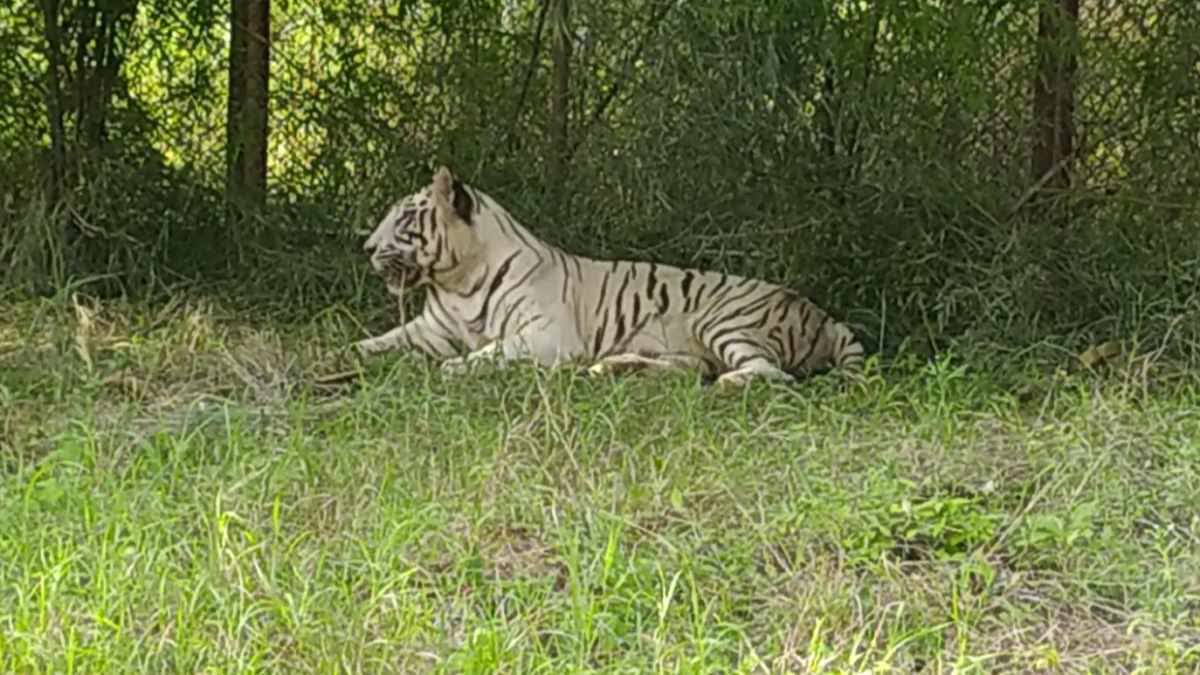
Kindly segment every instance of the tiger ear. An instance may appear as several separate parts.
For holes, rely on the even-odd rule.
[[[446,166],[440,166],[434,174],[433,179],[433,190],[436,196],[450,199],[453,188],[454,177],[450,169]]]
[[[473,200],[462,182],[456,178],[448,167],[442,166],[436,172],[433,179],[433,194],[436,206],[447,214],[452,213],[460,220],[469,225],[474,207]]]

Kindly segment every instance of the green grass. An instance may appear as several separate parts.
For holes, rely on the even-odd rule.
[[[825,376],[790,389],[762,384],[732,395],[701,387],[692,374],[593,380],[527,368],[446,378],[418,357],[377,357],[352,389],[312,387],[312,376],[336,367],[338,349],[358,335],[349,311],[331,310],[308,322],[283,326],[191,300],[158,307],[6,301],[0,337],[0,666],[3,672],[781,673],[786,672],[1197,672],[1200,658],[1200,378],[1141,351],[1098,374],[961,351],[928,363],[902,357],[856,386]]]

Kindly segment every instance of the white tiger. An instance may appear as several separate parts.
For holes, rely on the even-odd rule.
[[[427,295],[421,315],[381,335],[355,343],[361,354],[413,348],[442,359],[445,370],[458,371],[484,356],[500,363],[529,358],[547,367],[570,361],[587,363],[592,374],[647,368],[696,368],[715,376],[720,385],[743,385],[756,376],[784,379],[830,366],[856,371],[863,365],[864,349],[848,327],[834,320],[812,302],[783,287],[760,280],[641,261],[601,261],[571,254],[534,236],[486,193],[463,184],[442,166],[429,186],[396,202],[363,245],[372,265],[395,296],[409,288],[426,287]]]

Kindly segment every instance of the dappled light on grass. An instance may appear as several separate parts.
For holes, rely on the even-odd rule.
[[[1200,418],[1196,375],[1162,357],[1143,368],[1149,350],[1133,350],[1100,372],[1033,361],[1009,362],[961,349],[928,360],[905,355],[871,364],[859,382],[819,376],[792,388],[761,383],[735,394],[702,387],[694,373],[590,379],[526,367],[449,378],[417,357],[378,358],[361,364],[353,388],[312,387],[323,372],[348,365],[343,348],[359,334],[346,312],[330,311],[307,323],[246,325],[214,303],[183,298],[161,307],[65,299],[13,304],[0,339],[4,502],[0,527],[0,669],[7,671],[281,671],[464,672],[471,671],[857,672],[889,666],[896,672],[1189,671],[1200,665],[1200,518]]]

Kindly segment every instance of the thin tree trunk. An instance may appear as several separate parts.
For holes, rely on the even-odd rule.
[[[528,93],[541,53],[542,35],[549,7],[555,0],[541,0],[541,8],[538,13],[535,29],[533,35],[529,61],[513,111],[512,119],[506,134],[505,141],[502,145],[511,153],[516,152],[518,148],[515,142],[517,135],[517,127],[523,114]]]
[[[816,111],[820,133],[820,144],[824,162],[829,166],[836,166],[839,161],[837,147],[837,126],[835,120],[837,113],[835,108],[838,102],[837,95],[837,84],[834,72],[835,67],[832,57],[825,59],[821,91],[822,99]]]
[[[49,180],[47,192],[47,205],[51,214],[59,212],[61,220],[59,231],[60,241],[55,244],[48,243],[43,252],[44,279],[48,281],[60,274],[70,277],[76,269],[74,250],[79,231],[71,218],[64,216],[59,208],[67,195],[69,172],[67,161],[64,93],[62,80],[66,74],[64,61],[59,0],[43,0],[41,6],[43,13],[43,30],[47,54],[46,79],[46,105],[51,146]]]
[[[248,4],[245,0],[230,0],[230,36],[226,130],[226,195],[227,215],[233,221],[240,210],[241,187],[242,183],[241,172],[243,149],[241,121],[245,96],[246,36],[247,30]]]
[[[1031,180],[1041,193],[1067,189],[1071,182],[1071,163],[1074,152],[1075,131],[1074,114],[1078,43],[1079,0],[1041,0],[1039,4],[1037,43],[1038,67],[1033,89],[1033,111],[1034,135],[1031,162]]]
[[[107,122],[113,96],[120,84],[124,53],[124,41],[137,15],[139,0],[84,0],[77,3],[73,22],[75,51],[74,71],[70,80],[72,106],[69,112],[74,122],[76,149],[81,159],[96,155],[107,142]]]
[[[268,138],[268,109],[270,42],[269,0],[231,0],[231,37],[229,61],[229,92],[226,123],[227,142],[226,147],[227,178],[226,199],[232,219],[237,220],[248,210],[261,208],[265,205]]]
[[[114,94],[122,84],[121,73],[126,38],[137,13],[138,0],[80,0],[64,3],[60,0],[41,0],[39,8],[43,16],[43,34],[47,66],[45,88],[47,118],[50,140],[49,176],[47,194],[50,207],[55,208],[68,198],[72,189],[88,176],[88,160],[99,155],[107,141],[108,114]],[[80,247],[79,232],[72,217],[62,217],[60,250],[51,253],[52,257],[60,252],[63,266],[69,275],[86,262],[86,250]]]
[[[246,53],[245,96],[242,125],[244,130],[243,183],[247,198],[254,207],[260,209],[265,206],[267,183],[269,67],[270,63],[270,15],[269,0],[256,0],[247,3],[249,7]]]
[[[51,206],[56,206],[63,196],[67,172],[64,115],[64,105],[61,80],[63,71],[61,33],[59,23],[59,0],[43,0],[42,5],[44,25],[43,30],[47,51],[46,86],[46,104],[51,145],[49,198]]]
[[[97,104],[92,111],[93,118],[90,123],[90,140],[96,149],[107,143],[108,137],[107,115],[110,103],[116,90],[121,83],[120,75],[123,63],[124,51],[119,40],[136,18],[139,4],[137,0],[131,0],[121,6],[103,14],[101,32],[103,42],[99,47],[100,51],[95,72],[96,83],[94,89]]]
[[[560,185],[566,180],[568,163],[570,155],[569,134],[569,116],[571,33],[569,23],[569,0],[553,0],[555,4],[554,21],[553,65],[553,91],[551,101],[551,134],[554,174],[555,181]]]
[[[869,18],[870,26],[863,57],[862,79],[859,89],[859,100],[868,100],[878,53],[878,40],[884,18],[883,3],[877,3]],[[848,146],[848,160],[845,172],[845,185],[848,187],[854,183],[861,174],[863,168],[861,128],[861,115],[856,112],[851,121],[847,142]]]
[[[88,0],[83,0],[76,3],[72,24],[75,50],[72,76],[68,81],[70,99],[71,103],[70,116],[74,122],[74,148],[77,152],[86,147],[86,125],[85,117],[91,104],[89,93],[90,72],[89,63],[95,61],[91,46],[96,39],[95,28],[98,11],[94,3]]]

